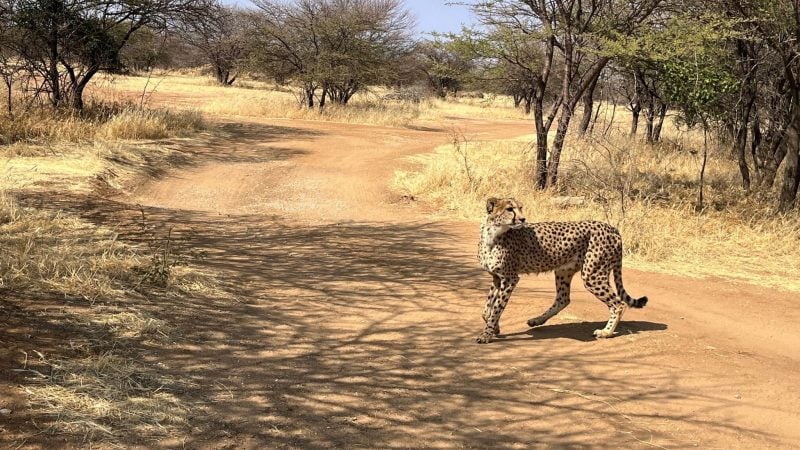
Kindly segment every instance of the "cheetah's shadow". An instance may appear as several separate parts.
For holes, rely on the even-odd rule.
[[[607,322],[584,322],[564,323],[549,325],[545,325],[514,333],[502,333],[497,337],[499,342],[503,341],[532,340],[540,340],[564,338],[585,342],[596,341],[593,331],[604,327]],[[652,331],[663,331],[668,328],[666,324],[642,321],[623,321],[618,326],[614,338],[626,335],[637,334]]]

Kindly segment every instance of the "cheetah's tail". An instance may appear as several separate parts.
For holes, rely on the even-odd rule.
[[[621,268],[614,268],[614,278],[618,293],[623,301],[629,306],[633,308],[643,308],[647,304],[648,300],[646,296],[639,298],[634,298],[629,295],[625,290],[623,286]]]

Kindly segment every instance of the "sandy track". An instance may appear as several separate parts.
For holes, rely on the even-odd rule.
[[[162,222],[208,255],[201,263],[216,272],[238,299],[192,298],[169,304],[141,304],[151,315],[176,325],[175,343],[146,349],[146,361],[191,384],[179,397],[191,410],[191,429],[160,444],[206,448],[533,448],[537,447],[780,448],[800,446],[800,394],[796,387],[800,366],[799,296],[715,280],[693,280],[627,270],[626,286],[632,295],[649,295],[647,308],[628,312],[615,339],[595,340],[591,332],[607,319],[606,308],[575,283],[572,305],[546,326],[529,331],[524,321],[549,307],[554,293],[550,275],[524,277],[501,321],[504,337],[484,347],[473,343],[483,326],[480,315],[488,279],[476,266],[477,224],[436,220],[415,207],[397,202],[387,191],[387,180],[407,155],[427,151],[449,139],[445,130],[408,130],[339,124],[271,120],[221,124],[225,135],[208,148],[196,149],[190,163],[138,188],[132,197],[86,213],[98,220],[126,220],[134,204],[142,203],[150,220]],[[516,136],[530,131],[522,122],[457,121],[472,139]]]
[[[174,213],[189,210],[195,219],[174,219],[195,229],[199,243],[215,254],[207,263],[224,274],[247,302],[236,311],[221,310],[206,323],[212,339],[189,358],[206,379],[212,374],[202,367],[224,367],[230,396],[215,407],[236,445],[257,447],[267,443],[277,446],[472,447],[590,446],[608,442],[626,446],[777,447],[800,445],[800,396],[795,386],[800,369],[798,296],[717,281],[702,281],[627,271],[629,291],[652,298],[646,310],[628,312],[618,338],[596,342],[590,332],[606,319],[606,309],[576,284],[574,304],[551,324],[530,333],[523,322],[547,308],[553,295],[551,276],[526,277],[503,318],[505,338],[483,347],[472,342],[483,326],[479,316],[487,279],[475,266],[475,224],[438,221],[395,201],[385,188],[389,177],[405,155],[426,151],[448,139],[443,132],[276,120],[224,125],[229,135],[220,161],[177,172],[159,182],[146,185],[135,194],[138,202]],[[464,121],[456,124],[474,139],[510,137],[528,132],[521,123]],[[208,230],[201,217],[225,217]],[[210,344],[228,342],[225,357]],[[208,445],[218,438],[206,435]]]

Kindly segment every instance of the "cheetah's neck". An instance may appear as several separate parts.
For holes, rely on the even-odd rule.
[[[509,229],[506,227],[498,226],[493,224],[488,220],[483,223],[481,230],[481,247],[487,250],[491,250],[496,244],[498,237],[505,233]]]

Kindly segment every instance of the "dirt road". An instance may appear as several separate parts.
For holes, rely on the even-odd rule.
[[[222,124],[225,135],[212,148],[196,149],[193,160],[140,187],[119,205],[141,203],[150,218],[170,225],[208,255],[200,263],[215,271],[237,295],[237,302],[203,297],[171,304],[147,305],[151,315],[170,321],[176,328],[174,344],[147,349],[147,364],[160,364],[171,376],[192,381],[179,398],[191,409],[190,430],[159,444],[205,448],[563,448],[610,447],[633,448],[800,448],[800,296],[714,280],[693,280],[626,270],[626,286],[633,296],[648,295],[651,301],[645,309],[628,311],[615,339],[595,340],[591,332],[607,320],[607,309],[574,282],[572,305],[546,326],[529,331],[524,321],[548,308],[555,293],[550,275],[524,277],[501,321],[504,337],[482,347],[473,342],[483,325],[480,315],[489,278],[476,265],[477,224],[433,219],[418,207],[397,201],[387,190],[387,181],[406,155],[425,152],[448,140],[446,130],[410,130],[339,124],[272,120]],[[456,123],[474,139],[516,136],[530,131],[520,122],[460,121]]]

